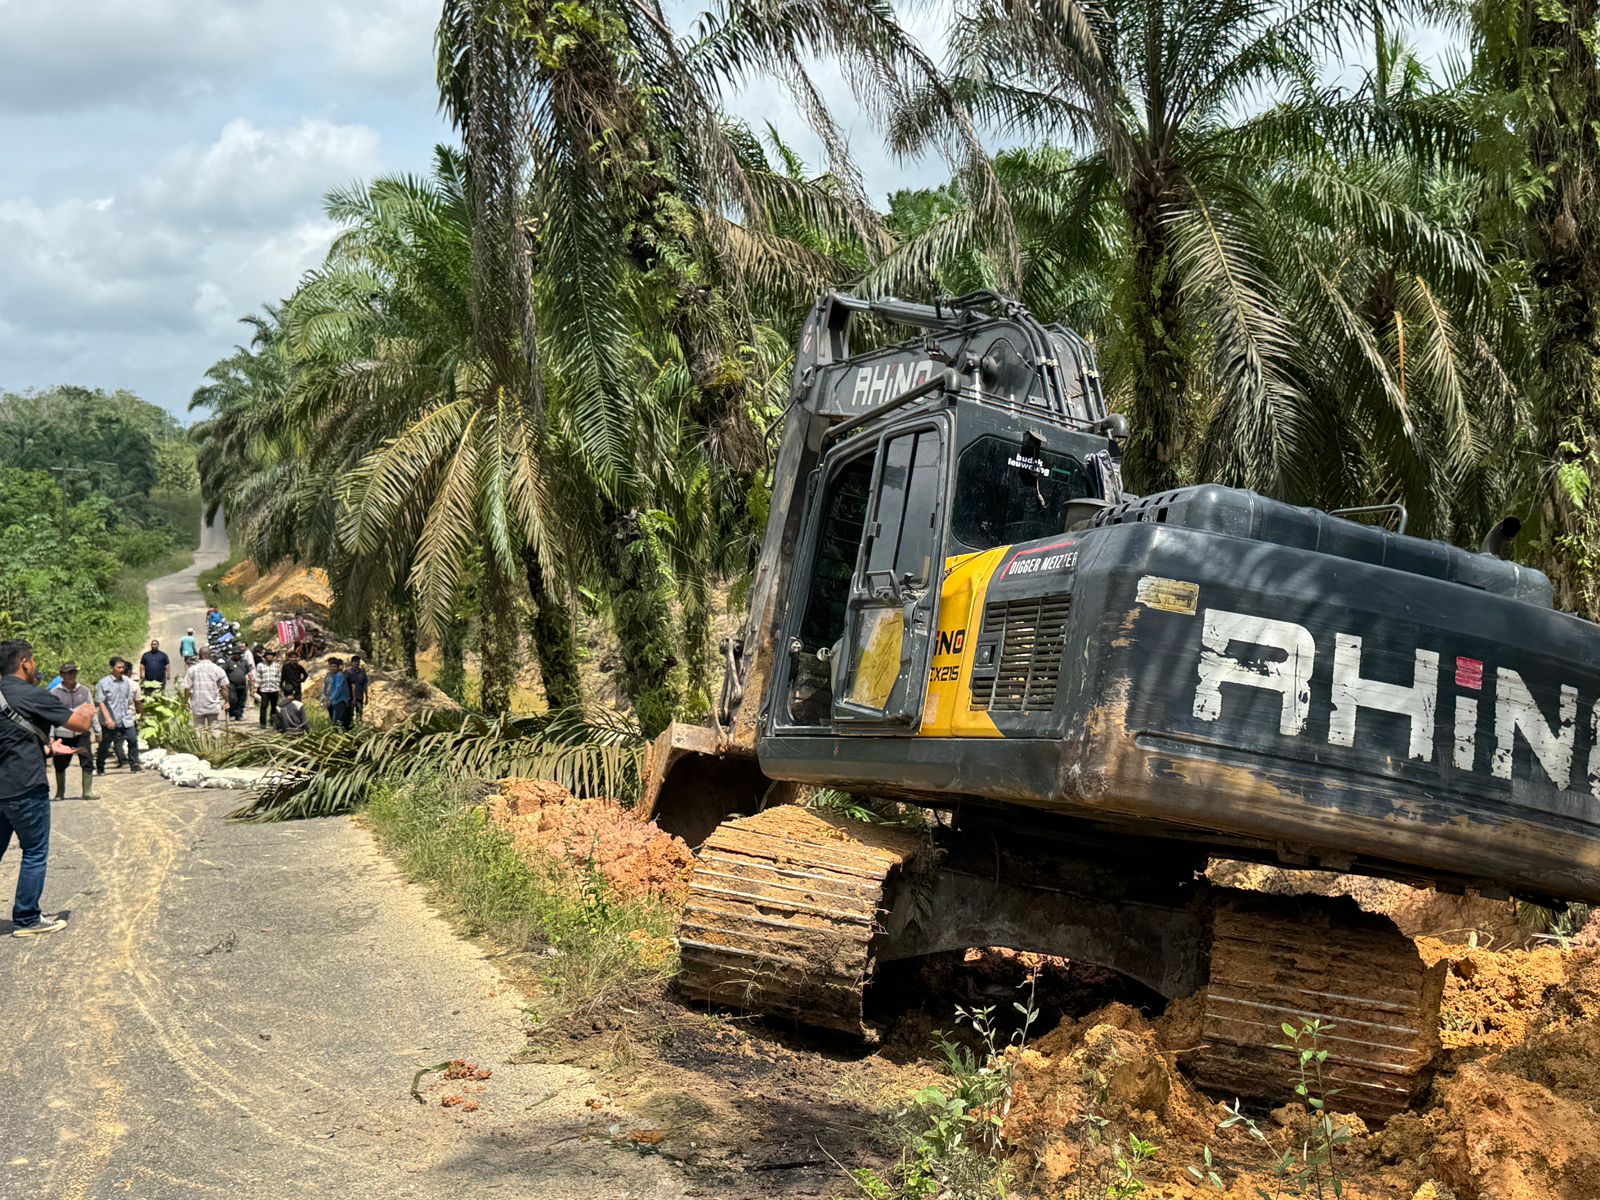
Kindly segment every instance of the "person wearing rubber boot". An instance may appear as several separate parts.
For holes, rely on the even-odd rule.
[[[88,733],[95,713],[90,703],[71,709],[38,685],[38,670],[32,645],[24,640],[0,641],[0,858],[6,853],[14,832],[22,852],[12,915],[14,936],[29,936],[63,930],[68,922],[61,916],[45,918],[40,909],[48,862],[51,816],[50,793],[44,770],[45,758],[56,750],[47,734],[53,725],[77,734]]]
[[[91,752],[91,733],[74,733],[63,725],[53,729],[57,746],[52,756],[55,780],[55,801],[65,800],[67,770],[75,756],[79,760],[81,771],[81,795],[83,799],[93,799],[94,765]],[[51,694],[68,708],[75,710],[84,705],[92,705],[92,696],[89,688],[79,683],[77,663],[67,662],[60,667],[61,682],[51,689]]]

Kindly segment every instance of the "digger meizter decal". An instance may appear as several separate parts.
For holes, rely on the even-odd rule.
[[[1586,763],[1575,762],[1579,706],[1578,689],[1562,684],[1553,722],[1540,707],[1518,670],[1459,656],[1453,662],[1454,695],[1440,696],[1441,653],[1415,647],[1410,682],[1385,682],[1363,675],[1363,637],[1339,631],[1333,635],[1331,687],[1327,742],[1340,746],[1354,746],[1363,710],[1405,718],[1405,756],[1424,763],[1434,761],[1437,722],[1447,720],[1452,736],[1451,764],[1458,770],[1484,772],[1502,780],[1512,779],[1516,739],[1523,739],[1544,776],[1561,789],[1588,790],[1600,800],[1600,699],[1589,710],[1590,737]],[[1279,698],[1278,733],[1286,737],[1302,736],[1310,720],[1313,704],[1312,675],[1319,653],[1328,653],[1306,627],[1292,622],[1218,609],[1205,609],[1192,715],[1208,723],[1226,719],[1224,684],[1270,691]],[[1492,745],[1478,746],[1479,704],[1489,704],[1493,713]],[[1240,647],[1257,647],[1259,652],[1241,652]]]

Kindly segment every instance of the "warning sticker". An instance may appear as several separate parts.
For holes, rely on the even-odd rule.
[[[1136,599],[1138,603],[1152,609],[1194,616],[1197,608],[1199,588],[1196,583],[1155,576],[1144,576],[1137,582]]]

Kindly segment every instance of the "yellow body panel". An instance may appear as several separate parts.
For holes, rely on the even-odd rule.
[[[971,676],[987,590],[992,577],[1010,547],[1002,546],[978,553],[956,556],[946,560],[938,614],[938,625],[919,737],[1002,737],[987,712],[971,708]]]

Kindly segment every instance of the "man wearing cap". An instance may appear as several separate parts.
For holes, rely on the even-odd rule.
[[[40,907],[48,860],[50,828],[50,792],[44,769],[45,756],[51,749],[47,732],[53,725],[81,735],[90,729],[94,714],[90,704],[69,710],[60,700],[38,687],[38,670],[32,645],[24,640],[0,641],[0,767],[0,857],[5,853],[15,832],[22,854],[12,914],[14,936],[31,936],[65,929],[65,917],[43,918]]]
[[[53,748],[53,761],[55,781],[54,800],[65,800],[66,772],[74,756],[78,758],[81,770],[81,794],[83,799],[92,799],[94,770],[90,747],[91,735],[87,732],[75,732],[64,726],[57,726],[52,730],[57,746]],[[51,694],[70,710],[76,710],[86,705],[92,706],[92,697],[89,687],[79,684],[77,663],[68,661],[60,666],[61,683],[51,689]]]
[[[186,665],[191,665],[196,657],[197,645],[194,628],[188,628],[185,635],[180,641],[180,656],[184,661]]]
[[[143,701],[138,687],[127,674],[129,663],[119,656],[110,660],[110,673],[96,684],[96,699],[102,720],[101,737],[96,760],[96,773],[104,776],[107,753],[115,749],[119,767],[127,764],[134,773],[140,771],[137,723],[138,714],[142,711]],[[126,759],[123,748],[126,744]]]
[[[328,712],[330,721],[336,728],[350,729],[352,720],[351,697],[350,685],[344,671],[344,661],[336,656],[328,660],[329,673],[324,677],[322,688],[322,701]]]

